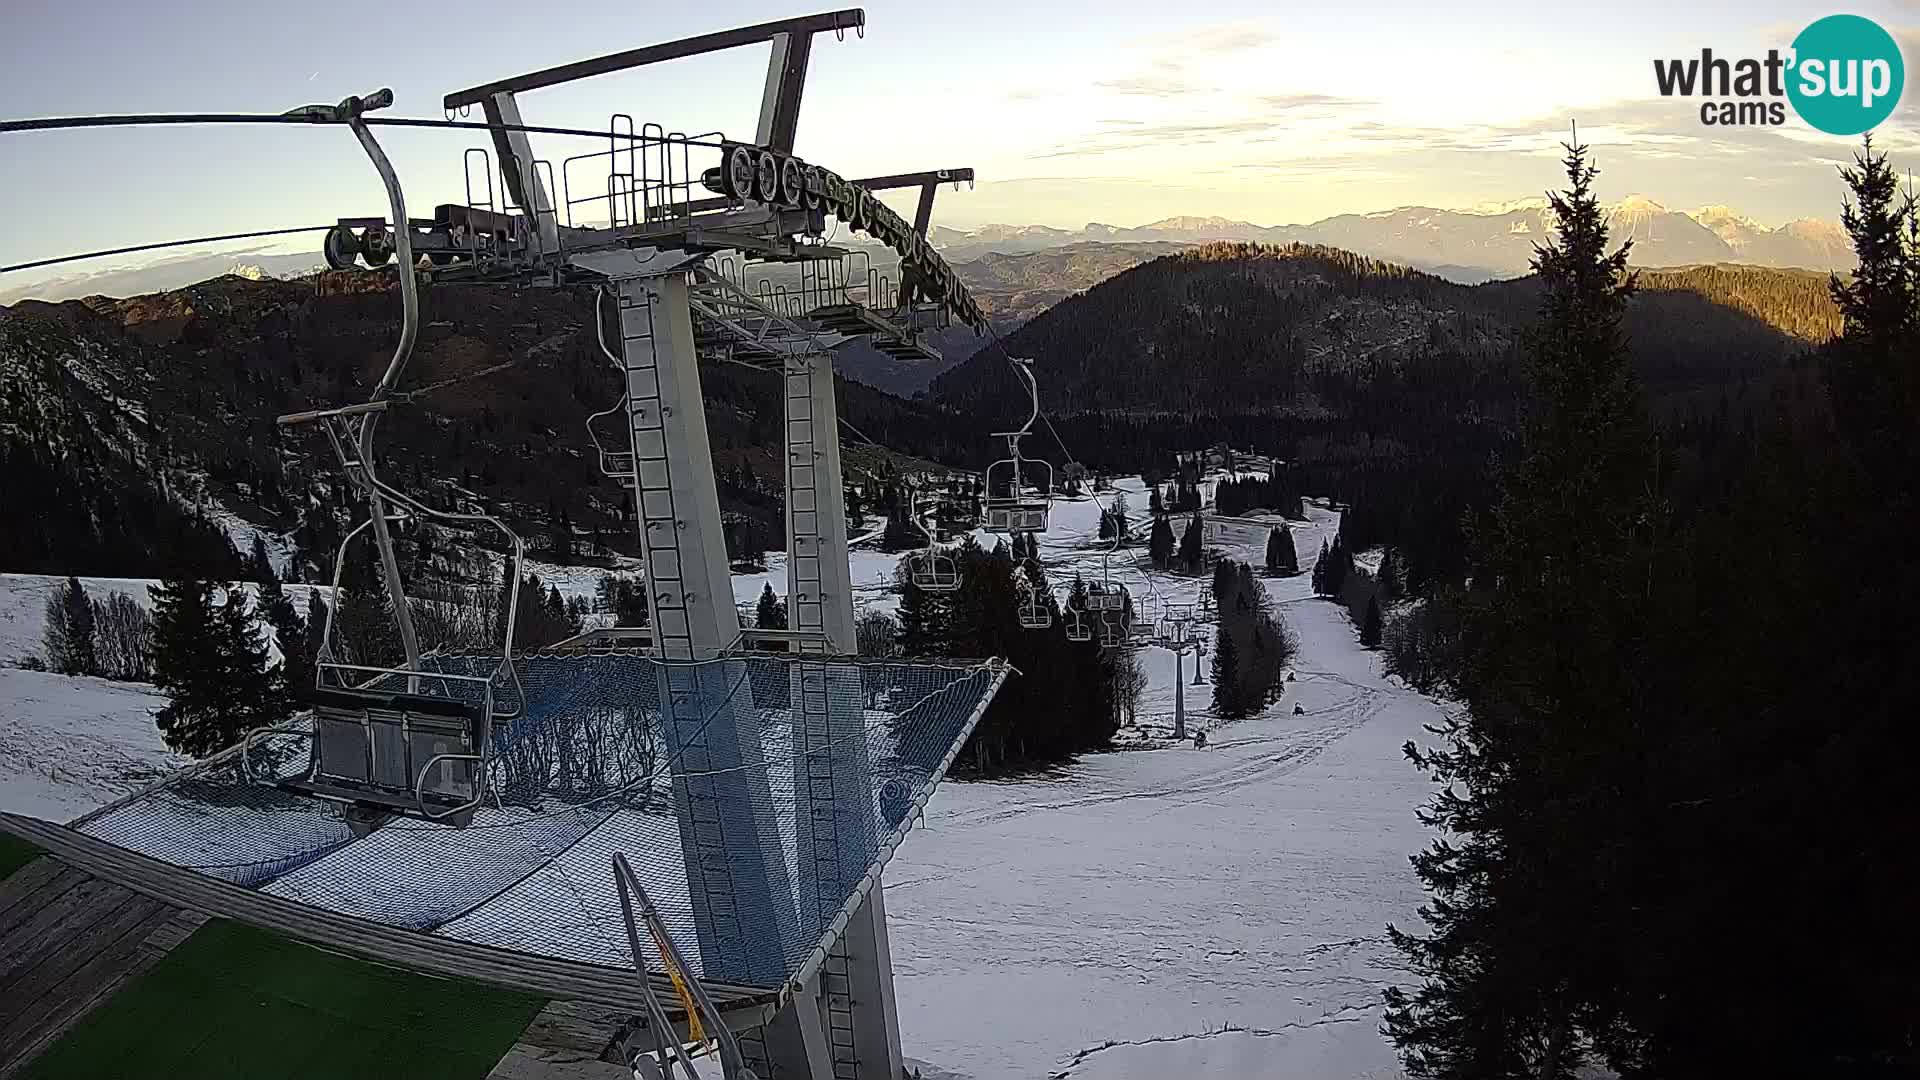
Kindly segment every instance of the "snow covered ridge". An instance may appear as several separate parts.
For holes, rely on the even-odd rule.
[[[65,576],[0,573],[0,669],[17,668],[29,657],[42,655],[47,602],[67,580]],[[104,600],[114,593],[123,593],[150,613],[154,605],[149,590],[160,583],[158,579],[138,578],[80,577],[79,581],[91,599]],[[297,609],[304,616],[316,591],[325,593],[327,587],[290,584],[282,586]],[[237,586],[257,600],[258,585],[244,581]],[[272,630],[262,621],[259,625],[262,633],[270,635]]]

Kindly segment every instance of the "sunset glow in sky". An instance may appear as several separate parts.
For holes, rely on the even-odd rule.
[[[1012,3],[996,0],[951,4],[869,2],[866,39],[817,40],[797,151],[847,176],[971,164],[982,179],[975,191],[941,195],[936,223],[965,228],[990,222],[1136,225],[1172,215],[1215,215],[1272,225],[1411,204],[1458,207],[1536,195],[1557,181],[1558,145],[1572,120],[1598,152],[1604,198],[1642,192],[1676,209],[1725,203],[1767,224],[1837,213],[1836,163],[1848,159],[1855,141],[1820,135],[1795,118],[1779,128],[1705,129],[1692,102],[1658,97],[1651,72],[1654,56],[1762,55],[1832,8],[1802,3],[1610,4],[1578,17],[1544,4]],[[0,114],[9,118],[110,112],[273,111],[392,86],[398,115],[437,117],[446,91],[593,55],[827,7],[761,0],[670,6],[599,0],[531,8],[480,0],[451,7],[352,0],[326,5],[224,0],[158,5],[10,0],[0,41]],[[0,231],[0,264],[178,236],[311,224],[386,210],[378,182],[346,131],[252,127],[94,130],[0,135],[0,191],[11,211]],[[767,50],[757,46],[526,95],[528,122],[601,129],[615,110],[677,130],[751,136]],[[417,213],[461,197],[460,154],[477,132],[382,131]],[[1876,138],[1903,165],[1920,165],[1920,93],[1913,90]],[[1881,22],[1920,59],[1920,2],[1878,0],[1848,9]],[[577,140],[536,138],[536,151],[556,159],[591,148]],[[296,238],[269,251],[309,250],[318,239]],[[0,277],[0,303],[26,282]]]

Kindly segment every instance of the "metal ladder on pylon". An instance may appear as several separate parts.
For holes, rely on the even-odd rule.
[[[859,1080],[858,1061],[854,1036],[850,963],[843,938],[835,944],[826,958],[820,974],[820,992],[824,1007],[824,1018],[835,1080]]]
[[[822,920],[831,918],[844,900],[845,868],[841,865],[837,817],[832,806],[836,795],[835,756],[825,751],[833,744],[828,663],[807,661],[796,665],[798,724],[813,745],[807,745],[800,774],[805,786],[799,794],[807,811],[806,824],[811,842],[801,847],[813,855],[812,873],[801,877],[815,885],[814,895],[802,899],[813,904]],[[850,963],[843,938],[833,943],[819,975],[820,1002],[835,1080],[859,1080],[858,1059],[855,1040]]]
[[[785,434],[790,551],[789,572],[792,588],[791,629],[824,635],[825,621],[822,569],[823,546],[818,523],[820,493],[816,482],[817,440],[821,435],[814,426],[811,366],[818,358],[805,356],[789,359],[783,366]],[[825,639],[797,643],[798,651],[824,653],[832,651]],[[830,431],[825,437],[838,439],[838,431]]]
[[[627,279],[616,284],[622,339],[621,364],[625,376],[632,454],[630,462],[640,530],[647,551],[655,613],[653,631],[656,654],[671,659],[695,659],[686,608],[685,580],[681,575],[680,528],[674,493],[671,462],[666,447],[658,361],[654,347],[654,292],[645,279]]]

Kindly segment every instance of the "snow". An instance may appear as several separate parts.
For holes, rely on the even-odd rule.
[[[0,667],[0,809],[62,823],[145,786],[188,760],[165,750],[151,714],[167,700],[145,685]]]
[[[44,658],[45,604],[67,582],[65,576],[0,573],[0,667],[18,667],[27,656]],[[153,607],[150,589],[160,584],[159,579],[99,577],[78,578],[91,600],[103,601],[116,592],[125,594],[150,613]],[[310,608],[311,596],[316,592],[330,593],[330,587],[288,584],[282,587],[303,617]],[[269,642],[269,661],[277,661],[280,656],[270,628],[263,620],[256,623]],[[257,604],[258,586],[251,582],[239,584]]]
[[[1409,979],[1383,933],[1386,924],[1415,925],[1423,895],[1407,861],[1429,838],[1413,814],[1430,789],[1399,751],[1442,717],[1442,706],[1384,677],[1338,606],[1311,598],[1308,575],[1262,581],[1300,640],[1293,684],[1264,715],[1225,725],[1209,716],[1210,686],[1191,686],[1193,654],[1184,661],[1190,728],[1212,728],[1207,749],[1146,739],[1165,748],[1091,755],[1040,780],[943,784],[886,871],[886,897],[904,1049],[926,1076],[952,1080],[1034,1075],[1099,1080],[1172,1077],[1398,1077],[1393,1050],[1379,1034],[1382,988]],[[147,688],[0,668],[0,808],[63,820],[108,801],[178,761],[161,748],[149,714],[161,701]],[[1172,605],[1197,603],[1209,579],[1151,572],[1140,547],[1111,553],[1096,537],[1101,497],[1059,502],[1039,551],[1058,590],[1075,574],[1127,584],[1142,619],[1160,619]],[[40,610],[58,579],[0,574],[0,663],[39,648]],[[1145,735],[1162,736],[1171,722],[1174,662],[1168,649],[1137,651],[1149,680],[1139,708]],[[888,606],[895,556],[856,550],[853,570],[860,607]],[[1337,528],[1338,513],[1314,504],[1292,533],[1303,567]],[[735,598],[750,605],[767,582],[784,591],[785,557],[770,553],[767,573],[735,576]],[[538,570],[568,593],[590,591],[599,573]],[[86,580],[97,596],[103,584],[144,600],[144,582]],[[1136,479],[1117,484],[1143,519],[1147,493]],[[1228,552],[1259,564],[1265,537]]]
[[[1387,683],[1337,606],[1310,598],[1309,579],[1264,579],[1301,642],[1289,695],[1258,718],[1218,728],[1207,747],[1088,756],[1053,779],[1015,783],[943,785],[888,870],[886,897],[906,1053],[963,1077],[1070,1076],[1088,1080],[1179,1077],[1399,1076],[1392,1050],[1379,1035],[1381,988],[1407,980],[1383,932],[1386,923],[1415,924],[1422,893],[1406,859],[1427,841],[1412,811],[1429,789],[1399,751],[1441,715],[1433,701]],[[1315,507],[1294,539],[1307,562],[1337,526],[1337,514]],[[1154,678],[1141,713],[1172,693],[1170,653],[1146,649],[1143,659]],[[1157,575],[1161,595],[1189,595],[1205,582]],[[1069,536],[1049,537],[1042,549],[1072,550]],[[1210,689],[1189,687],[1189,704],[1204,703]],[[1061,514],[1063,531],[1074,530],[1075,507]]]
[[[0,574],[0,667],[16,667],[28,656],[42,656],[46,604],[65,582],[65,577],[48,575]],[[114,592],[124,593],[143,607],[152,610],[148,588],[158,583],[155,579],[83,577],[79,579],[91,598],[103,601]]]

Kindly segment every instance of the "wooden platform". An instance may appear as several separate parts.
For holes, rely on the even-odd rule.
[[[493,1069],[495,1080],[610,1080],[630,1073],[608,1062],[615,1044],[634,1022],[632,975],[595,971],[585,980],[574,966],[366,924],[352,926],[352,935],[328,932],[342,918],[316,911],[296,922],[274,916],[299,906],[170,867],[46,823],[0,813],[0,834],[30,842],[25,852],[47,851],[0,880],[0,1080],[16,1077],[82,1019],[156,964],[213,917],[231,918],[331,951],[402,970],[523,988],[552,998]],[[768,1021],[776,1006],[773,993],[711,983],[730,1028],[748,1030]],[[452,967],[456,954],[467,971]]]
[[[39,857],[0,882],[0,1078],[9,1077],[129,980],[145,971],[207,920],[205,915],[175,907],[86,873],[50,856]]]

